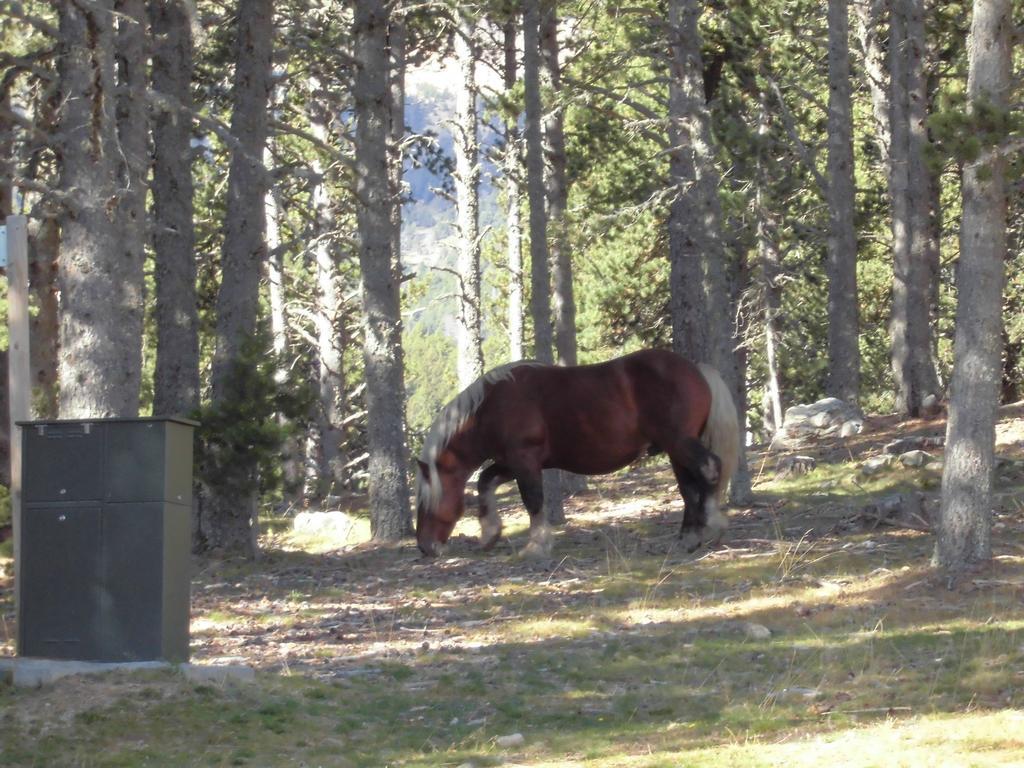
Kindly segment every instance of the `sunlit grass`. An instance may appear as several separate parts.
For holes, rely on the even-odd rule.
[[[812,531],[826,502],[833,521],[876,495],[921,478],[897,467],[866,483],[849,462],[793,480],[762,482],[757,491],[786,505],[763,508],[759,517],[737,513],[732,539],[717,550],[689,557],[676,543],[679,508],[667,469],[618,476],[570,502],[570,525],[558,532],[553,561],[532,564],[516,557],[529,521],[513,493],[502,497],[506,539],[491,553],[480,553],[474,542],[480,529],[470,510],[458,526],[449,557],[425,563],[412,551],[370,548],[358,541],[299,540],[289,533],[274,533],[265,558],[254,563],[215,563],[199,574],[196,585],[204,606],[194,618],[193,637],[208,642],[239,632],[276,632],[287,652],[265,645],[270,660],[253,685],[194,685],[171,673],[22,691],[0,686],[0,765],[167,766],[208,765],[441,766],[624,767],[733,766],[996,766],[1024,764],[1024,613],[1019,597],[1024,575],[1018,520],[1007,516],[1007,542],[990,569],[952,593],[933,579],[928,563],[931,539],[922,533],[891,530]],[[340,642],[301,640],[351,618]],[[501,746],[510,734],[522,734],[522,744]],[[322,680],[302,668],[303,662],[326,674]]]

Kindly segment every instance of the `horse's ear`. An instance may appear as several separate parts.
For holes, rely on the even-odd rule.
[[[424,480],[429,480],[429,467],[426,463],[421,460],[417,459],[417,463],[420,475]]]

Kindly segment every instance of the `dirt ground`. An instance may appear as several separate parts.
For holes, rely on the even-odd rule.
[[[320,555],[282,549],[283,539],[269,538],[263,555],[256,563],[197,559],[192,585],[192,660],[200,664],[246,663],[260,670],[330,679],[363,674],[370,663],[412,657],[426,649],[454,651],[484,645],[525,616],[554,618],[593,599],[586,583],[621,566],[637,555],[657,558],[667,570],[696,558],[729,563],[779,551],[780,543],[813,546],[820,556],[851,546],[850,533],[857,535],[854,546],[873,546],[862,513],[863,502],[825,494],[816,502],[795,504],[765,489],[779,455],[752,451],[749,464],[755,483],[756,504],[731,512],[731,528],[720,544],[690,556],[677,543],[681,504],[670,474],[660,459],[590,484],[589,489],[565,503],[569,523],[557,532],[553,560],[524,562],[513,555],[524,542],[525,515],[516,496],[507,493],[499,497],[501,512],[514,532],[491,553],[478,552],[476,520],[461,522],[445,558],[423,560],[411,541],[390,547],[360,545]],[[973,591],[990,583],[1024,590],[1019,561],[1024,551],[1024,498],[1010,491],[1002,497],[995,521],[995,560],[990,568],[941,598],[952,608],[971,603]],[[826,462],[860,460],[882,452],[884,444],[900,436],[944,436],[944,420],[898,422],[894,417],[867,418],[864,433],[846,441],[825,442],[799,452]],[[921,563],[901,586],[905,594],[928,585],[931,577],[924,566],[931,544],[926,532],[889,529],[873,545],[882,549],[901,546]],[[1024,458],[1024,403],[1001,410],[997,455],[1014,459]],[[13,655],[15,634],[10,561],[0,579],[0,655]],[[544,585],[539,594],[517,610],[484,599],[524,582]],[[94,686],[88,686],[88,698],[98,695]],[[76,698],[65,695],[66,707]]]

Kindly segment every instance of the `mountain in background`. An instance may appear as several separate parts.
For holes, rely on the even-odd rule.
[[[403,206],[402,231],[402,257],[405,268],[422,275],[434,266],[454,267],[456,254],[455,202],[438,191],[445,186],[451,187],[451,180],[447,178],[454,163],[452,121],[455,110],[455,81],[443,72],[429,79],[410,78],[405,110],[406,124],[411,135],[432,135],[436,150],[448,161],[438,169],[415,164],[407,158],[403,177],[407,190],[407,201]],[[485,157],[500,142],[500,137],[491,127],[484,125],[480,131],[481,152],[485,155],[480,186],[480,229],[482,233],[489,227],[497,228],[504,218],[499,209],[498,190],[493,181],[498,169]],[[452,275],[444,275],[445,279],[431,282],[447,285],[450,293]],[[432,288],[427,299],[440,294],[443,288]]]

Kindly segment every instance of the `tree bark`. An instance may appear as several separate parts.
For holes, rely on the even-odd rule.
[[[554,364],[551,304],[551,276],[547,235],[547,219],[542,130],[543,110],[541,94],[541,67],[540,34],[541,15],[540,0],[525,0],[523,18],[525,121],[527,188],[529,213],[531,273],[530,311],[534,328],[534,358],[541,363]],[[546,471],[543,477],[544,513],[552,524],[560,524],[565,518],[562,503],[562,486],[558,472]]]
[[[827,249],[829,340],[829,368],[827,394],[852,403],[859,401],[859,327],[856,266],[857,260],[857,242],[854,224],[855,202],[852,103],[848,39],[849,35],[848,0],[828,0],[829,51],[829,76],[827,190],[830,223]]]
[[[890,117],[890,79],[886,64],[886,38],[884,34],[886,15],[889,10],[889,0],[865,0],[851,4],[857,19],[856,31],[861,50],[864,72],[869,90],[880,162],[887,179],[889,174],[891,136]]]
[[[531,271],[531,284],[530,311],[534,327],[534,358],[543,363],[553,363],[549,255],[547,240],[547,222],[544,177],[544,165],[541,123],[543,117],[540,84],[540,64],[539,35],[540,13],[539,0],[525,0],[523,21],[526,165],[528,194]]]
[[[138,285],[144,301],[146,289],[143,274],[147,236],[146,201],[150,158],[148,109],[147,105],[149,45],[148,22],[145,0],[115,0],[115,11],[117,15],[116,40],[116,64],[118,75],[118,92],[116,104],[119,145],[118,150],[122,160],[121,173],[124,187],[121,202],[125,223],[126,238],[123,246],[128,252],[128,262],[136,266],[131,277]]]
[[[460,389],[468,386],[483,374],[480,302],[480,281],[479,195],[480,175],[479,149],[476,107],[476,25],[465,5],[458,5],[455,10],[456,20],[454,47],[460,74],[460,86],[457,91],[456,122],[454,133],[455,183],[459,237],[457,268],[459,275],[458,295],[459,309],[457,331],[457,368]]]
[[[895,0],[891,13],[889,42],[891,82],[890,117],[891,137],[890,195],[892,207],[893,251],[893,301],[891,327],[893,372],[897,387],[896,400],[897,409],[901,414],[917,416],[925,396],[937,393],[938,385],[931,354],[929,255],[926,245],[929,230],[927,172],[924,167],[925,117],[923,66],[924,47],[920,0]]]
[[[139,252],[131,247],[139,236],[130,229],[143,223],[129,220],[125,185],[127,180],[114,111],[103,106],[115,101],[116,85],[114,7],[109,0],[85,5],[68,1],[59,3],[58,71],[63,98],[58,125],[61,138],[59,188],[68,201],[61,215],[61,256],[59,274],[61,301],[60,417],[87,418],[137,415],[141,377],[141,344],[143,309],[143,266]]]
[[[379,540],[396,539],[411,533],[404,425],[404,382],[398,273],[392,262],[392,198],[389,185],[388,134],[390,124],[387,44],[388,6],[381,0],[356,0],[354,34],[357,65],[354,91],[356,124],[357,213],[365,325],[364,356],[368,414],[369,494],[372,536]]]
[[[4,219],[8,216],[13,214],[13,188],[9,180],[14,174],[14,124],[6,115],[11,112],[12,107],[11,92],[12,82],[0,81],[0,219]]]
[[[285,384],[289,376],[288,314],[285,296],[285,280],[284,251],[281,245],[281,222],[284,214],[278,189],[270,188],[265,191],[263,204],[266,229],[266,246],[267,256],[265,263],[272,349],[275,362],[274,381],[279,386]],[[281,457],[285,503],[304,505],[304,461],[305,441],[297,436],[291,436],[286,440]],[[264,165],[268,168],[272,167],[274,160],[272,142],[268,142],[264,150]],[[285,429],[290,421],[282,414],[277,414],[278,425]],[[272,104],[279,100],[272,94]]]
[[[682,203],[677,199],[682,216],[676,220],[670,211],[669,228],[672,290],[673,325],[674,347],[695,360],[708,362],[718,370],[729,387],[737,407],[745,402],[743,377],[735,351],[737,336],[734,318],[730,273],[722,237],[722,214],[718,190],[721,182],[714,151],[709,112],[706,104],[701,53],[702,42],[698,26],[701,7],[697,0],[670,0],[669,12],[671,63],[670,92],[670,131],[674,125],[673,152],[681,154],[675,169],[692,174],[690,184],[683,176]],[[687,304],[698,300],[697,291],[676,281],[693,271],[695,266],[684,262],[695,258],[702,264],[703,305]],[[730,497],[734,504],[745,504],[751,496],[748,473],[739,470],[731,482]],[[671,242],[673,236],[693,237],[689,232],[698,233],[695,252],[689,247],[673,253]],[[703,350],[685,336],[702,334]],[[741,439],[739,467],[746,466]],[[686,321],[694,323],[691,330]]]
[[[509,276],[508,313],[509,360],[514,361],[524,358],[523,315],[523,269],[522,236],[520,217],[522,161],[518,126],[516,117],[509,117],[505,123],[505,156],[504,161],[507,215],[507,256]],[[507,93],[515,87],[517,80],[517,56],[516,41],[517,33],[516,14],[513,10],[503,28],[504,42],[504,85]]]
[[[953,577],[973,565],[991,559],[991,520],[995,433],[1002,349],[1002,295],[1005,276],[1007,208],[1006,159],[997,152],[984,151],[980,157],[965,164],[963,174],[963,212],[960,241],[961,256],[958,271],[958,299],[954,360],[939,522],[934,557],[935,564]],[[970,114],[977,115],[980,108],[1007,111],[1012,75],[1012,43],[1013,23],[1010,0],[975,0],[968,49],[969,63],[968,94]]]
[[[763,297],[763,318],[767,369],[766,398],[766,421],[770,421],[768,432],[771,436],[782,427],[783,413],[778,361],[778,352],[780,345],[780,333],[777,320],[781,309],[781,291],[779,281],[782,271],[781,257],[775,237],[776,224],[765,199],[765,192],[768,185],[766,162],[766,144],[769,134],[768,113],[767,104],[762,100],[757,131],[759,142],[756,163],[755,209],[757,246]]]
[[[402,220],[402,207],[404,196],[404,142],[406,133],[405,114],[405,81],[408,34],[405,12],[398,2],[390,16],[388,31],[389,70],[388,75],[389,89],[391,97],[389,119],[390,130],[389,149],[389,161],[392,202],[392,233],[391,254],[393,267],[398,275],[402,274],[402,253],[401,242]]]
[[[199,405],[199,354],[192,169],[191,164],[191,83],[193,64],[193,48],[190,20],[184,0],[151,0],[149,11],[153,39],[151,79],[154,92],[170,99],[170,106],[155,112],[153,122],[153,178],[152,182],[155,280],[156,359],[154,377],[154,415],[187,414],[193,412]]]
[[[214,407],[235,397],[245,344],[256,333],[259,298],[259,282],[266,256],[265,194],[267,185],[263,156],[268,134],[268,109],[272,82],[273,0],[239,0],[236,68],[234,78],[231,132],[238,144],[233,150],[229,172],[221,283],[217,298],[216,343],[212,371]],[[207,489],[200,512],[200,546],[253,556],[257,549],[257,478],[240,478],[238,483]]]
[[[255,332],[258,310],[259,281],[266,256],[266,219],[264,206],[267,181],[263,159],[268,133],[268,108],[272,84],[273,0],[239,0],[236,72],[234,78],[231,134],[238,142],[232,153],[228,179],[227,205],[222,263],[222,280],[217,299],[216,349],[213,364],[213,398],[215,402],[229,396],[225,389],[232,368],[240,358],[242,345]]]
[[[669,4],[670,64],[669,95],[669,179],[675,189],[668,215],[668,231],[670,274],[670,312],[672,320],[673,349],[687,358],[696,361],[709,360],[708,347],[707,298],[705,294],[703,258],[707,251],[704,229],[700,221],[691,126],[695,98],[703,98],[703,83],[696,80],[696,73],[701,70],[700,62],[692,62],[693,51],[688,49],[683,38],[682,27],[685,10],[683,0],[671,0]]]
[[[33,393],[33,411],[36,418],[57,418],[59,411],[59,392],[58,383],[60,323],[58,282],[60,235],[57,219],[46,218],[30,229],[29,244],[29,288],[37,311],[30,319],[30,342],[29,346]]]
[[[568,198],[567,162],[564,131],[564,110],[561,104],[561,68],[559,60],[558,21],[557,6],[553,1],[544,10],[540,38],[544,68],[553,103],[546,113],[544,132],[549,171],[546,177],[546,194],[548,209],[548,228],[550,235],[550,259],[552,272],[553,326],[557,362],[561,365],[577,365],[576,312],[571,254],[569,244],[567,215]]]
[[[346,407],[343,352],[345,343],[341,293],[339,283],[339,262],[337,244],[332,234],[335,224],[322,163],[314,156],[312,167],[315,180],[312,196],[315,218],[315,255],[317,290],[316,315],[319,407],[317,411],[317,431],[320,445],[317,453],[319,497],[339,494],[344,482],[344,433],[343,424]],[[328,139],[327,123],[329,116],[328,110],[317,108],[311,120],[311,133],[325,143]]]

